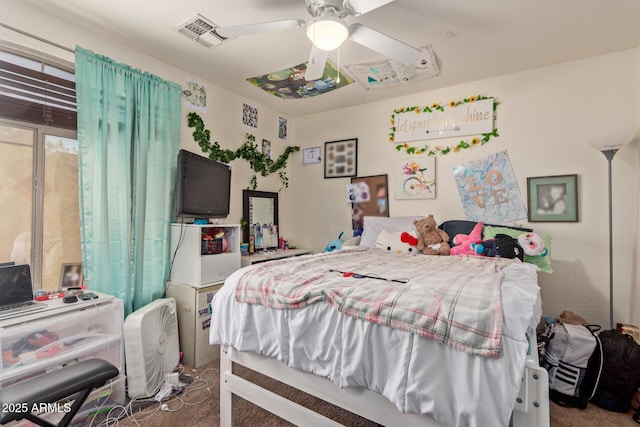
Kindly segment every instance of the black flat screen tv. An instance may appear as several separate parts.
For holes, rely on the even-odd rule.
[[[231,169],[228,165],[211,160],[185,150],[180,150],[178,157],[176,192],[176,217],[207,218],[225,218],[229,215],[230,201]]]

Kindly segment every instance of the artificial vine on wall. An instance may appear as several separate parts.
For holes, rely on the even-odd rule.
[[[243,144],[236,150],[222,149],[217,141],[211,142],[211,131],[205,128],[203,121],[199,115],[193,111],[188,114],[188,126],[195,129],[192,134],[194,139],[199,145],[204,153],[206,153],[210,159],[224,163],[229,163],[237,158],[241,158],[247,161],[254,172],[250,181],[249,188],[254,191],[257,187],[257,173],[265,177],[273,173],[277,172],[282,184],[281,189],[288,187],[289,182],[286,171],[287,160],[291,154],[300,150],[299,146],[287,146],[282,154],[275,161],[261,151],[258,147],[255,141],[255,136],[247,133]]]
[[[396,144],[396,150],[400,151],[404,150],[407,154],[423,154],[429,156],[435,156],[436,154],[445,155],[451,152],[458,152],[463,149],[467,149],[479,145],[484,145],[493,137],[499,137],[497,129],[489,133],[481,134],[481,138],[476,136],[468,141],[461,140],[457,144],[449,146],[445,145],[435,145],[432,147],[426,143],[423,147],[411,146],[408,142],[400,143],[396,143],[395,138],[396,129],[395,124],[395,119],[397,114],[413,111],[417,114],[421,113],[432,113],[434,110],[444,112],[444,107],[438,103],[434,103],[430,106],[424,107],[417,106],[401,107],[393,110],[390,121],[391,125],[389,136],[389,141]],[[482,100],[490,99],[491,97],[481,96],[472,96],[459,101],[453,100],[449,102],[448,107],[453,108],[466,103],[471,103]],[[495,111],[500,102],[494,100],[493,105],[493,111]]]

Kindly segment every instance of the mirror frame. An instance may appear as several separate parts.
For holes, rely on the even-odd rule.
[[[278,209],[278,192],[270,192],[250,190],[245,189],[243,192],[243,218],[246,223],[243,232],[243,243],[249,243],[250,234],[249,213],[249,204],[250,198],[262,198],[273,199],[274,203],[274,223],[278,228],[278,238],[279,236],[279,223],[278,218],[279,214]],[[272,246],[267,248],[259,248],[262,249],[266,249],[277,248],[277,242],[276,246]]]

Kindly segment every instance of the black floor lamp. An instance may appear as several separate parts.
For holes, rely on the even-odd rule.
[[[612,161],[615,155],[619,150],[623,146],[632,140],[633,134],[625,139],[621,139],[623,142],[617,145],[604,145],[598,148],[604,155],[608,163],[608,189],[609,223],[609,311],[610,329],[614,329],[614,324],[613,317],[614,313],[613,292],[613,228],[612,175]]]
[[[612,196],[612,161],[619,148],[609,149],[601,150],[608,162],[608,189],[609,223],[609,298],[609,305],[610,329],[613,329],[613,314],[614,310],[613,305],[613,239]]]

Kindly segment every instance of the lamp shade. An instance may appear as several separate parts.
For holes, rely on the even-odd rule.
[[[307,29],[307,36],[317,48],[326,51],[330,51],[339,47],[348,37],[348,30],[344,22],[339,18],[331,14],[326,14],[326,13],[321,16],[313,19]]]
[[[590,141],[590,146],[599,151],[616,150],[621,148],[633,140],[636,135],[637,129],[633,128],[628,128],[626,129],[620,129],[611,132],[606,135],[602,135],[594,138]]]

